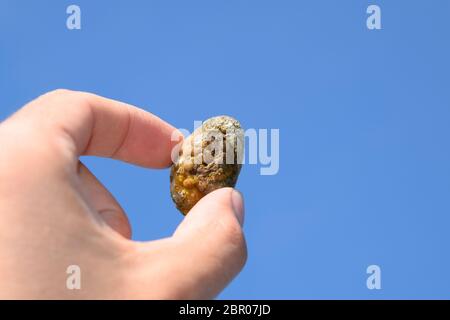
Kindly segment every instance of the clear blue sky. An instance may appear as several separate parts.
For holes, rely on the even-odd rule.
[[[218,298],[450,298],[450,28],[449,24],[450,2],[446,0],[420,1],[251,0],[129,1],[34,1],[0,0],[0,118],[4,118],[29,100],[49,90],[61,87],[89,91],[134,104],[152,112],[178,127],[192,129],[193,121],[220,114],[234,115],[247,128],[280,128],[280,172],[274,176],[260,176],[258,166],[244,166],[238,185],[246,199],[246,232],[250,260],[243,271]],[[118,199],[130,216],[135,240],[149,240],[171,235],[182,218],[172,204],[169,194],[169,172],[145,169],[111,160],[88,158],[84,161]],[[382,31],[369,31],[366,27],[366,9],[369,4],[378,4],[382,11]],[[82,11],[82,30],[70,31],[66,28],[66,6],[78,4]],[[366,267],[372,264],[380,265],[382,272],[382,290],[366,289]]]

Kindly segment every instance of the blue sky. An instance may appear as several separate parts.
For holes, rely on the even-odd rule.
[[[152,112],[176,126],[192,130],[193,121],[220,114],[229,114],[239,119],[245,128],[280,128],[280,170],[276,176],[260,176],[259,166],[246,165],[237,184],[246,199],[245,231],[249,249],[249,260],[244,270],[218,298],[450,298],[450,58],[450,2],[445,0],[421,1],[248,0],[134,1],[36,1],[0,0],[0,118],[4,118],[28,101],[45,92],[60,87],[88,91],[132,103]],[[175,209],[169,195],[169,171],[144,169],[108,159],[84,158],[85,162],[121,203],[131,219],[135,240],[150,240],[171,235],[182,217]],[[382,30],[369,31],[366,27],[366,8],[371,4],[380,5],[382,14]],[[66,7],[71,4],[80,5],[82,12],[82,30],[66,29]],[[366,286],[366,267],[373,264],[379,265],[382,272],[382,290],[368,290]]]

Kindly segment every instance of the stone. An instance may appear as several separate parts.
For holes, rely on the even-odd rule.
[[[207,120],[188,137],[183,141],[177,153],[177,157],[174,162],[171,168],[170,181],[170,188],[171,196],[177,208],[185,215],[203,197],[207,194],[219,188],[235,186],[243,163],[244,141],[244,133],[239,122],[228,116],[218,116]]]

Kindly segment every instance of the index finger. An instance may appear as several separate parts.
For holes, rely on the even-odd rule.
[[[90,93],[65,90],[56,90],[42,96],[35,100],[26,107],[26,112],[32,113],[34,117],[45,123],[45,127],[51,129],[53,133],[66,135],[73,144],[76,156],[85,155],[92,155],[112,158],[147,167],[162,168],[171,164],[171,152],[173,148],[182,138],[182,134],[172,126],[151,113],[128,104],[98,96]]]

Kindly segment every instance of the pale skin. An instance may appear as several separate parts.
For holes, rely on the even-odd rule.
[[[79,160],[82,155],[107,157],[149,168],[165,168],[171,165],[171,150],[176,143],[171,138],[176,129],[151,113],[130,105],[87,93],[64,90],[57,90],[46,94],[31,102],[0,124],[0,299],[207,299],[216,297],[244,266],[247,256],[246,245],[242,229],[244,210],[242,195],[231,188],[218,189],[200,200],[169,238],[148,242],[132,242],[130,225],[125,212],[111,194]],[[81,267],[81,290],[69,290],[66,285],[67,269],[71,264]],[[168,212],[148,212],[149,215],[162,215]]]

